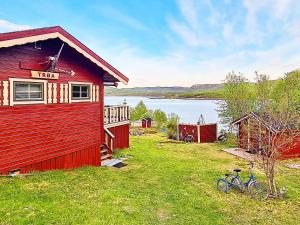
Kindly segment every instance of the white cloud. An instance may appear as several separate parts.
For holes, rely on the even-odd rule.
[[[191,28],[196,29],[198,26],[198,15],[199,1],[195,0],[178,0],[178,5],[182,15],[185,19]]]
[[[219,83],[223,81],[228,72],[232,71],[241,72],[251,80],[254,76],[254,71],[268,74],[273,79],[280,77],[285,73],[300,67],[299,65],[300,51],[300,38],[289,43],[284,43],[267,50],[247,51],[243,50],[224,56],[220,56],[202,60],[192,61],[187,54],[180,52],[177,53],[173,52],[169,55],[153,57],[146,56],[136,49],[123,45],[121,48],[117,47],[112,51],[112,49],[101,49],[107,54],[105,58],[131,79],[128,87],[139,86],[171,86],[175,85],[182,86],[189,86],[198,83]],[[294,49],[293,53],[290,49]]]
[[[182,16],[183,20],[176,19],[170,16],[167,17],[167,22],[171,30],[189,47],[207,47],[215,45],[215,41],[208,33],[204,31],[202,25],[207,21],[199,21],[199,10],[205,6],[210,8],[209,1],[202,2],[195,0],[178,0],[177,3]]]
[[[31,27],[27,25],[23,25],[17,24],[4,20],[0,20],[0,32],[3,33],[8,32],[21,30],[30,29]]]
[[[124,14],[114,8],[108,7],[102,7],[97,10],[103,15],[119,22],[127,26],[136,30],[140,30],[145,31],[149,30],[141,21],[137,19]]]

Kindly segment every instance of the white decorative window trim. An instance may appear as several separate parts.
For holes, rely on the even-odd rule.
[[[9,104],[9,92],[8,94],[9,81],[3,81],[3,104],[4,106],[8,106]]]
[[[99,102],[99,85],[97,85],[96,88],[96,102]]]
[[[92,92],[93,92],[92,90],[93,84],[88,82],[69,82],[69,101],[70,103],[85,102],[92,102],[93,98],[92,100]],[[89,85],[89,99],[72,99],[72,85]]]
[[[48,83],[48,103],[50,103],[51,105],[52,101],[52,86],[53,84],[52,83]]]
[[[64,103],[64,84],[60,84],[60,103]]]
[[[92,101],[95,102],[96,100],[96,87],[94,84],[92,87]]]
[[[68,84],[63,85],[65,86],[65,97],[64,95],[65,99],[65,103],[66,103],[70,102],[68,100],[68,95],[69,97],[68,92]]]
[[[36,104],[47,104],[47,80],[33,79],[25,79],[13,78],[9,78],[10,84],[9,83],[10,90],[9,92],[10,106],[19,105]],[[43,100],[39,101],[15,101],[14,98],[14,82],[28,82],[43,83]]]
[[[53,83],[53,103],[57,103],[57,84],[55,83]]]

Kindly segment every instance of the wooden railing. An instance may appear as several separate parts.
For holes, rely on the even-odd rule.
[[[107,124],[117,123],[127,121],[131,120],[130,119],[130,111],[129,106],[125,105],[117,105],[113,106],[104,106],[104,122],[105,126]]]

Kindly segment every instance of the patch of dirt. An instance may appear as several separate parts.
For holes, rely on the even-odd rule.
[[[170,218],[170,213],[164,209],[161,209],[157,211],[156,214],[157,219],[161,221],[168,220],[166,219]]]

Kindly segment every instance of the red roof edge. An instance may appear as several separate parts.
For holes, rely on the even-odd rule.
[[[52,33],[58,32],[59,33],[75,44],[80,48],[90,55],[113,72],[122,79],[127,82],[129,81],[129,78],[127,77],[114,67],[107,62],[81,42],[69,33],[59,26],[55,26],[51,27],[48,27],[19,31],[4,33],[0,33],[0,42],[2,41],[6,41],[34,36]]]

